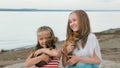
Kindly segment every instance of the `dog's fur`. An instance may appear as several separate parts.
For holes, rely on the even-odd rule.
[[[55,42],[52,40],[48,40],[46,43],[47,48],[51,49],[49,50],[55,49],[55,44],[52,44]],[[41,61],[36,64],[35,65],[35,66],[40,67],[41,67],[47,64],[45,61]],[[36,56],[34,56],[34,52],[32,58],[42,55],[44,53],[39,54]],[[49,57],[52,59],[53,59],[53,57]],[[47,54],[46,53],[46,55],[47,55]],[[48,56],[49,56],[49,55],[48,54]]]
[[[70,46],[74,46],[75,49],[76,45],[75,38],[72,37],[70,38],[69,39],[65,41],[63,48],[63,50],[62,54],[63,52],[62,59],[63,66],[66,66],[67,62],[70,58],[71,57],[68,57],[72,55],[72,51],[70,52],[67,51],[67,47]]]

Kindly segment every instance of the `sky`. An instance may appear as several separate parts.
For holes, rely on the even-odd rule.
[[[120,0],[0,0],[0,8],[35,8],[39,9],[37,8],[42,9],[73,9],[71,10],[76,9],[85,9],[89,10],[87,9],[92,10],[120,10]]]
[[[36,36],[35,32],[37,28],[41,25],[48,25],[52,27],[55,32],[56,36],[61,40],[64,40],[66,35],[67,17],[68,19],[69,12],[32,12],[8,12],[0,11],[0,49],[1,47],[5,48],[9,46],[8,45],[11,47],[15,47],[17,43],[18,44],[20,44],[17,46],[21,46],[30,44],[36,41]],[[112,28],[116,28],[120,27],[120,19],[119,21],[120,15],[120,0],[0,0],[0,9],[6,8],[13,9],[19,9],[23,8],[32,9],[39,9],[60,10],[75,10],[79,9],[88,10],[107,10],[109,11],[105,12],[87,12],[90,18],[91,25],[93,30],[93,32],[101,31],[104,29]],[[62,27],[59,31],[59,26],[63,26]],[[109,10],[115,10],[115,11],[112,12],[110,11]],[[119,11],[116,12],[116,11],[117,10]]]

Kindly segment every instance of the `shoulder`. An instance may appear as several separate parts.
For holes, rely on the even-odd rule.
[[[96,35],[94,33],[90,33],[88,36],[88,39],[96,39]]]
[[[92,44],[93,44],[97,42],[98,42],[96,35],[94,33],[90,33],[88,36],[87,41],[87,43]]]
[[[89,50],[89,47],[91,51],[91,49],[94,50],[94,48],[95,48],[99,46],[98,41],[95,34],[94,33],[90,33],[88,36],[86,47],[87,45]]]

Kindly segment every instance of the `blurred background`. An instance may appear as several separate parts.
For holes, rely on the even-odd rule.
[[[66,36],[66,31],[68,20],[69,13],[73,11],[74,10],[79,10],[81,9],[86,11],[89,17],[90,21],[91,28],[93,33],[95,33],[100,43],[101,51],[104,59],[108,61],[104,61],[107,65],[105,64],[103,64],[103,68],[109,67],[116,68],[116,67],[113,66],[118,66],[117,68],[119,68],[120,58],[119,59],[120,53],[120,46],[119,48],[120,42],[119,44],[120,38],[120,1],[118,0],[94,0],[90,1],[82,0],[50,0],[52,1],[48,0],[0,0],[0,52],[0,67],[3,67],[9,64],[11,65],[12,64],[20,62],[24,62],[27,56],[26,52],[27,53],[30,52],[31,48],[31,47],[35,46],[37,40],[36,37],[36,30],[41,26],[45,26],[43,25],[49,26],[53,29],[55,34],[58,38],[60,42],[58,42],[58,47],[61,47],[64,40],[65,40]],[[108,65],[108,63],[109,63],[111,64]],[[116,64],[117,62],[118,64],[118,65]]]

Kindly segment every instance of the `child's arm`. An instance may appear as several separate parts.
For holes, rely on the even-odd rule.
[[[67,62],[69,65],[73,65],[77,63],[78,62],[80,62],[92,64],[99,64],[97,65],[101,64],[101,60],[100,59],[95,52],[95,50],[93,56],[94,57],[89,58],[77,56],[71,56],[71,60],[70,58]]]
[[[52,56],[60,57],[61,53],[61,50],[58,50],[54,49],[50,50],[49,48],[43,48],[38,50],[34,53],[36,54],[41,53],[49,54],[47,55]]]
[[[41,61],[49,62],[50,59],[48,55],[43,54],[39,56],[32,58],[30,57],[34,54],[33,53],[29,55],[25,63],[26,65],[26,67],[28,67],[32,66]]]
[[[62,65],[65,67],[67,64],[68,58],[67,53],[66,55],[64,51],[62,51]]]

